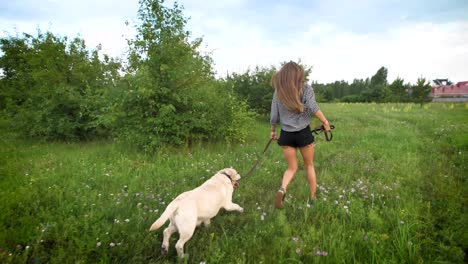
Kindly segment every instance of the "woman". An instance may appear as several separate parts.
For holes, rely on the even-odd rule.
[[[316,189],[316,176],[313,164],[314,150],[314,138],[311,132],[310,125],[310,116],[313,114],[321,121],[326,131],[330,131],[330,127],[329,123],[317,105],[312,87],[304,83],[304,69],[299,65],[291,61],[283,66],[272,78],[272,84],[275,91],[272,100],[270,124],[271,122],[271,138],[278,141],[288,165],[287,169],[284,173],[281,187],[278,191],[276,196],[275,203],[275,208],[281,208],[289,184],[296,172],[298,166],[296,150],[299,149],[304,162],[310,194],[309,206],[313,205],[315,199]],[[280,138],[276,137],[276,125],[279,121],[281,128]]]

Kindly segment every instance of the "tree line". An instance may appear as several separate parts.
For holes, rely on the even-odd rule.
[[[101,46],[89,50],[82,38],[70,39],[38,30],[36,36],[27,33],[0,38],[0,110],[3,118],[9,120],[12,128],[24,137],[48,140],[60,140],[73,141],[109,138],[130,143],[146,151],[154,151],[166,145],[180,145],[203,141],[221,140],[229,142],[242,142],[248,135],[249,125],[257,114],[268,114],[273,92],[270,81],[273,74],[278,70],[274,67],[257,68],[241,73],[234,73],[216,79],[210,54],[200,52],[201,38],[191,40],[191,33],[185,29],[187,21],[183,14],[183,8],[175,2],[171,8],[161,0],[141,0],[138,15],[137,33],[134,39],[128,41],[129,52],[126,60],[101,54]],[[371,79],[357,80],[351,84],[340,82],[329,84],[312,83],[319,101],[332,102],[336,101],[357,102],[415,101],[420,90],[425,98],[428,84],[421,78],[416,85],[410,86],[399,79],[388,86],[386,79],[386,68],[381,68]],[[312,69],[304,65],[307,77]]]
[[[420,104],[430,101],[429,95],[432,88],[429,82],[424,78],[418,78],[416,84],[405,83],[403,79],[399,78],[395,79],[392,83],[388,83],[387,78],[388,71],[385,67],[381,67],[374,75],[369,78],[364,79],[356,79],[350,84],[345,81],[336,81],[332,83],[325,84],[314,81],[310,81],[309,77],[312,71],[312,67],[300,63],[305,71],[306,81],[313,86],[317,102],[346,102],[350,103],[365,102],[387,103],[390,102],[411,102]],[[261,114],[268,114],[270,110],[271,99],[273,94],[273,90],[271,84],[271,78],[279,69],[274,66],[268,67],[257,67],[252,70],[248,70],[243,73],[232,73],[227,75],[226,80],[233,88],[237,95],[248,102],[250,108]]]

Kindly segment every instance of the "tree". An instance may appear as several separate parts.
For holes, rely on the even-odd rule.
[[[392,94],[391,97],[391,101],[399,102],[403,102],[408,100],[407,86],[404,84],[404,80],[398,77],[396,78],[388,87]]]
[[[429,96],[432,89],[430,82],[426,82],[425,78],[420,77],[417,81],[416,85],[412,86],[412,97],[414,102],[418,103],[422,106],[423,104],[431,101],[431,99]]]
[[[387,77],[388,71],[385,67],[381,67],[376,73],[375,75],[371,77],[370,84],[373,87],[379,86],[379,85],[383,86],[387,86]]]
[[[241,74],[234,73],[227,76],[226,78],[226,82],[233,87],[235,93],[241,100],[245,100],[248,104],[249,108],[260,114],[268,114],[270,111],[272,95],[273,95],[273,89],[271,85],[271,80],[277,69],[272,66],[268,68],[262,68],[256,67],[253,71],[249,70]]]
[[[148,151],[153,151],[167,143],[178,145],[202,139],[213,139],[242,140],[246,134],[242,132],[246,125],[238,120],[246,120],[250,117],[242,104],[235,104],[236,100],[231,96],[223,95],[214,78],[210,55],[198,51],[203,39],[197,38],[191,41],[191,33],[185,30],[187,20],[183,15],[183,9],[175,2],[172,7],[165,6],[163,0],[141,0],[138,15],[140,22],[136,27],[137,31],[135,39],[129,41],[129,67],[125,79],[128,83],[128,87],[123,90],[116,117],[116,129],[118,138],[127,141]],[[236,122],[240,123],[237,134],[225,128]]]

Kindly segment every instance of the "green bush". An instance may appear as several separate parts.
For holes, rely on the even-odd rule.
[[[99,47],[90,53],[87,49],[83,40],[76,38],[70,42],[65,38],[58,37],[49,32],[43,34],[39,31],[36,37],[26,34],[21,37],[14,37],[10,36],[0,39],[0,48],[4,54],[0,59],[0,67],[3,71],[4,76],[0,80],[2,108],[4,107],[12,120],[13,127],[19,132],[27,137],[40,138],[48,140],[84,140],[108,134],[108,130],[100,120],[105,103],[102,96],[107,88],[113,86],[117,79],[120,64],[104,55],[104,61],[99,60]]]

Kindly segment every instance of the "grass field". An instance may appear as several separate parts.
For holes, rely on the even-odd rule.
[[[286,165],[278,145],[272,144],[253,174],[240,180],[241,188],[235,191],[233,201],[245,208],[243,213],[221,211],[208,228],[200,226],[185,247],[188,263],[466,263],[468,250],[467,209],[468,106],[464,104],[428,104],[423,106],[408,104],[322,104],[321,108],[335,127],[333,142],[326,143],[322,135],[316,138],[315,162],[318,184],[318,200],[312,208],[306,208],[308,189],[304,171],[299,170],[289,188],[284,210],[273,209],[273,201]],[[0,146],[0,263],[177,263],[175,245],[179,235],[172,236],[169,257],[160,257],[163,228],[149,233],[148,228],[177,194],[198,186],[220,169],[231,166],[243,174],[248,171],[267,142],[269,135],[268,117],[256,123],[246,143],[236,145],[200,144],[191,148],[166,149],[154,155],[144,155],[126,146],[107,142],[77,143],[43,143],[22,141],[6,130],[4,121]]]

